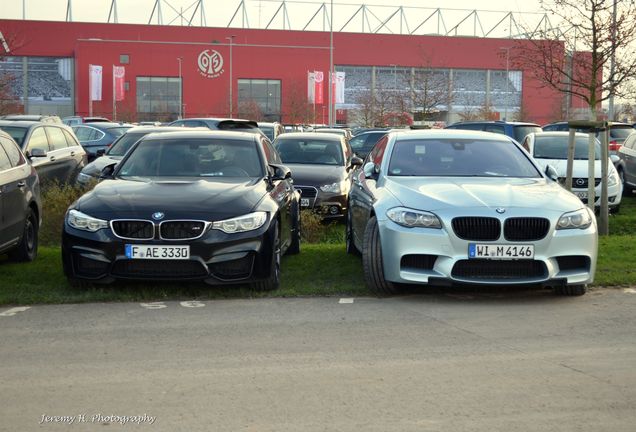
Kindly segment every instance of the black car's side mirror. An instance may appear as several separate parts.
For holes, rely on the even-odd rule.
[[[35,148],[31,150],[29,151],[31,152],[27,152],[27,157],[31,158],[40,157],[45,157],[47,156],[47,152],[43,149],[39,148]]]
[[[101,179],[111,179],[113,178],[113,174],[115,170],[117,163],[114,163],[107,165],[103,168],[99,177]]]
[[[96,151],[96,157],[100,157],[104,155],[106,151],[105,149],[100,149]]]
[[[283,180],[290,179],[291,177],[291,172],[289,168],[283,165],[271,164],[269,166],[272,170],[273,171],[270,177],[271,181],[279,180]]]
[[[556,182],[558,179],[559,178],[557,170],[551,165],[548,164],[545,169],[545,173],[547,177]]]
[[[610,155],[610,159],[613,164],[615,165],[620,161],[620,157],[617,155]]]
[[[357,167],[362,166],[363,162],[363,160],[359,157],[355,155],[354,155],[351,160],[351,166],[353,167]]]
[[[365,178],[372,179],[377,179],[380,171],[379,166],[372,162],[368,162],[364,165],[363,169],[363,173],[364,171]]]

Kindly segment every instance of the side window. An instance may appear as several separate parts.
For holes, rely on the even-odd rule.
[[[628,149],[633,149],[635,148],[636,138],[636,132],[634,132],[624,141],[623,146]]]
[[[485,126],[484,130],[487,132],[495,133],[505,135],[505,129],[503,125],[491,124],[489,124]]]
[[[65,137],[62,131],[62,129],[54,127],[45,127],[46,131],[48,135],[50,148],[52,150],[57,150],[67,148],[67,142]]]
[[[529,145],[529,137],[526,137],[523,142],[522,145],[523,148],[528,152],[530,152]]]
[[[4,150],[8,156],[11,163],[13,167],[21,165],[25,162],[24,157],[21,151],[14,142],[4,137],[0,137],[0,143],[4,149]]]
[[[92,130],[91,131],[89,137],[89,141],[95,141],[99,140],[106,135],[105,134],[105,133],[99,130],[92,128],[88,128]]]
[[[264,151],[267,159],[267,163],[282,164],[282,161],[278,153],[274,148],[271,143],[267,140],[262,140]]]
[[[354,137],[349,141],[352,149],[353,149],[353,151],[359,150],[363,148],[369,136],[369,134],[363,134]]]
[[[189,121],[185,121],[183,124],[177,125],[174,126],[196,127],[202,127],[206,126],[203,122],[199,121],[187,120]]]
[[[388,136],[385,136],[378,141],[371,152],[370,152],[366,160],[372,162],[379,166],[380,166],[382,161],[388,140]]]
[[[37,127],[33,132],[28,142],[27,151],[30,151],[34,149],[41,149],[47,152],[49,151],[49,147],[47,137],[43,127]]]
[[[79,141],[88,141],[89,139],[90,133],[92,129],[82,126],[76,126],[72,128],[77,137]]]
[[[12,165],[7,154],[4,150],[2,146],[0,146],[0,171],[4,171],[9,169],[12,168]]]
[[[80,145],[70,132],[62,129],[62,131],[66,139],[68,147],[69,146],[70,147],[79,146]]]

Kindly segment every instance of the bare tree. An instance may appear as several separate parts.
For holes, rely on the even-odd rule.
[[[612,93],[617,97],[627,96],[624,84],[636,74],[636,51],[634,47],[636,40],[636,4],[632,1],[620,1],[618,6],[616,20],[613,19],[612,1],[604,0],[542,0],[542,6],[554,21],[561,21],[557,30],[530,31],[530,39],[519,43],[510,50],[510,58],[513,65],[532,71],[542,83],[566,95],[570,95],[582,99],[590,110],[591,116],[595,116],[600,103],[608,99]],[[610,60],[615,58],[615,67],[610,69]]]
[[[16,94],[16,83],[22,78],[17,75],[8,71],[0,70],[0,115],[22,112],[24,108],[20,99],[20,95]],[[0,42],[0,62],[2,62],[14,51],[24,45],[24,41],[20,34],[16,33],[8,34],[2,33],[2,39]]]
[[[238,117],[244,118],[255,121],[263,121],[264,117],[260,106],[255,100],[250,99],[240,103],[238,107]]]
[[[296,124],[301,124],[314,123],[313,117],[314,117],[312,104],[309,103],[306,92],[306,81],[296,80],[291,83],[287,97],[286,112],[284,117],[284,121]]]

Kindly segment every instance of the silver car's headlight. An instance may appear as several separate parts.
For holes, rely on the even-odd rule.
[[[618,174],[614,171],[610,173],[610,174],[608,177],[608,185],[609,187],[614,186],[618,184],[619,180]]]
[[[229,234],[249,231],[258,229],[264,224],[267,219],[267,212],[256,212],[229,219],[213,222],[212,227],[213,229],[217,229]]]
[[[415,227],[432,228],[441,229],[441,223],[437,216],[432,213],[428,212],[401,207],[398,207],[387,210],[387,217],[394,222],[402,226],[410,228]]]
[[[77,180],[82,183],[86,183],[96,179],[96,177],[80,172],[77,177]]]
[[[569,212],[562,215],[558,221],[556,229],[585,229],[589,227],[592,223],[592,214],[591,216],[590,211],[587,207],[573,212]]]
[[[336,182],[334,183],[320,186],[320,190],[324,192],[333,193],[341,193],[342,189],[341,186],[341,182]]]
[[[91,232],[95,232],[101,229],[108,228],[108,223],[107,221],[92,217],[81,212],[73,209],[68,212],[67,219],[68,224],[74,228],[82,230]]]

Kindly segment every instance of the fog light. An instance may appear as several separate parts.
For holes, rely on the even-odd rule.
[[[329,213],[332,215],[336,215],[340,213],[340,210],[338,206],[334,205],[329,207]]]

